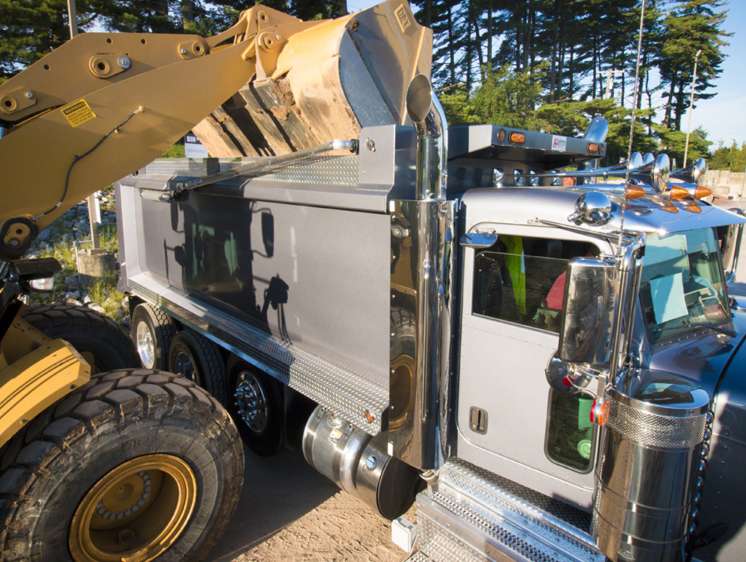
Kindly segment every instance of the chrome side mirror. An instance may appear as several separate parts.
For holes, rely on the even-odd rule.
[[[568,263],[565,299],[560,334],[558,356],[565,362],[590,365],[602,369],[609,365],[612,351],[613,320],[618,302],[618,293],[619,289],[617,264],[613,261],[599,258],[575,258]]]
[[[576,393],[588,385],[599,372],[609,368],[613,349],[613,324],[619,302],[619,271],[614,260],[599,258],[577,258],[569,262],[566,272],[566,285],[558,352],[550,362],[545,373],[551,387],[563,393]]]

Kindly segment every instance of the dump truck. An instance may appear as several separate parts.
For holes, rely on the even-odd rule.
[[[11,411],[15,435],[3,448],[3,554],[6,559],[173,559],[204,556],[204,532],[216,536],[230,507],[225,491],[237,493],[235,452],[209,457],[218,442],[241,446],[232,421],[251,450],[266,456],[294,443],[313,467],[393,522],[393,534],[414,560],[741,560],[746,549],[742,507],[746,494],[738,466],[746,454],[743,435],[746,316],[742,302],[728,295],[746,218],[705,202],[704,161],[673,171],[667,156],[630,154],[623,164],[598,167],[606,154],[607,123],[596,116],[582,136],[572,137],[493,124],[450,127],[429,82],[433,34],[417,23],[407,3],[394,0],[336,20],[303,22],[261,5],[243,13],[235,27],[213,38],[135,34],[86,34],[70,42],[0,87],[5,135],[0,142],[0,161],[14,187],[12,208],[3,210],[0,252],[13,271],[34,269],[19,260],[38,230],[92,190],[116,180],[121,289],[130,295],[132,340],[145,372],[104,374],[85,382],[99,359],[74,351],[77,329],[52,334],[81,369],[83,390],[19,383],[33,403]],[[95,443],[98,424],[84,415],[98,407],[118,420],[121,435],[147,427],[151,417],[180,434],[148,441],[148,454],[116,436],[117,455],[66,447],[65,430],[88,431]],[[37,372],[54,359],[44,347],[27,359],[17,333],[32,333],[18,303],[3,345]],[[152,160],[191,128],[213,157],[201,160]],[[150,502],[155,480],[175,481],[214,466],[216,479],[185,478],[178,501]],[[79,463],[62,496],[55,460],[36,454],[48,450]],[[170,459],[154,476],[141,467],[125,475],[117,467],[152,454]],[[192,412],[150,406],[176,401],[182,388]],[[204,500],[228,506],[211,518]],[[178,508],[186,497],[198,503],[194,513]],[[161,525],[155,515],[182,521],[179,527]],[[401,517],[415,504],[416,525]],[[149,519],[135,516],[153,504]],[[49,273],[36,263],[35,278]]]

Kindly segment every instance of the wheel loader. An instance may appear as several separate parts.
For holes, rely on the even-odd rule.
[[[131,341],[112,321],[87,308],[67,305],[27,306],[22,303],[36,280],[52,277],[61,267],[54,259],[24,259],[39,232],[88,195],[141,168],[160,155],[194,127],[220,144],[232,135],[229,124],[220,125],[226,102],[238,98],[242,90],[256,90],[255,105],[259,111],[264,96],[294,97],[290,86],[301,88],[284,113],[264,113],[255,132],[259,155],[275,157],[307,149],[340,134],[353,136],[360,124],[351,112],[326,113],[343,105],[337,65],[343,34],[359,24],[352,16],[328,21],[305,22],[259,4],[241,14],[234,26],[212,37],[182,34],[86,33],[74,37],[0,86],[0,163],[4,193],[0,211],[0,559],[52,561],[203,560],[219,538],[238,501],[244,476],[243,443],[221,401],[184,376],[142,367]],[[398,3],[388,11],[417,33],[387,39],[392,60],[411,58],[410,38],[422,49],[422,64],[405,67],[397,78],[405,85],[419,66],[429,68],[429,34],[416,25],[408,6]],[[279,131],[272,125],[279,120],[290,124]]]

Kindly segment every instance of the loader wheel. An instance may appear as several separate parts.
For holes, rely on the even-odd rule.
[[[232,394],[229,409],[246,444],[253,452],[261,456],[270,456],[278,453],[283,444],[284,417],[283,406],[283,392],[282,385],[271,377],[252,368],[245,364],[238,362],[231,370]]]
[[[207,390],[223,405],[228,404],[227,397],[228,391],[227,386],[224,360],[217,346],[206,338],[190,330],[184,330],[177,333],[172,339],[168,353],[168,371],[185,376]]]
[[[110,318],[86,307],[63,304],[54,304],[50,305],[31,305],[23,309],[22,318],[49,338],[60,338],[69,342],[91,365],[93,372],[109,371],[116,369],[136,367],[139,363],[133,344],[122,329]]]
[[[90,382],[40,414],[7,444],[0,459],[0,559],[6,561],[67,562],[118,561],[173,561],[205,559],[231,517],[241,492],[243,472],[243,448],[235,427],[226,411],[208,393],[180,375],[134,368],[94,376]]]
[[[131,338],[135,345],[143,367],[150,369],[168,369],[168,352],[172,338],[177,331],[169,316],[162,311],[145,303],[141,303],[134,308],[131,318]]]

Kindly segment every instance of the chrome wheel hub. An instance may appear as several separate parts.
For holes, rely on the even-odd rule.
[[[196,368],[192,358],[188,353],[181,351],[175,355],[173,371],[195,382],[199,382],[196,375]]]
[[[234,392],[235,404],[239,415],[241,419],[250,430],[255,433],[261,433],[265,431],[267,427],[269,419],[269,406],[266,394],[262,385],[255,375],[248,371],[241,371],[238,376],[237,383]]]
[[[149,326],[144,320],[138,323],[136,330],[136,348],[144,368],[153,368],[155,365],[155,342]]]

